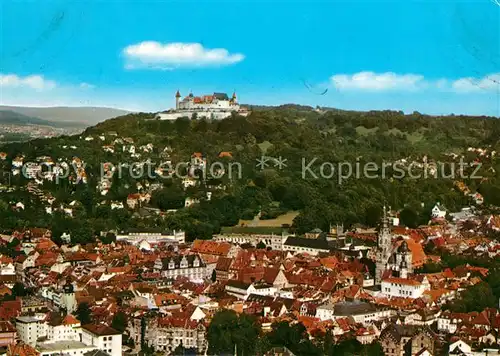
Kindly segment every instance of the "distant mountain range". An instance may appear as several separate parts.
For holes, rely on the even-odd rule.
[[[6,106],[0,105],[0,123],[23,124],[27,125],[29,124],[42,125],[56,127],[88,127],[111,118],[124,115],[130,112],[124,110],[100,107],[26,107]]]
[[[0,124],[7,125],[16,125],[20,126],[31,125],[38,125],[54,127],[58,127],[57,123],[33,117],[28,116],[9,110],[0,110]]]

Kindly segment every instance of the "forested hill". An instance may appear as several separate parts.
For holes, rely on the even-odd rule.
[[[248,118],[236,116],[220,121],[178,119],[174,122],[153,120],[154,114],[131,114],[106,121],[88,129],[82,135],[8,145],[0,148],[9,155],[0,165],[5,172],[11,169],[11,160],[22,153],[25,162],[44,156],[71,163],[75,155],[84,161],[88,183],[75,185],[68,182],[44,183],[41,189],[52,194],[60,205],[78,201],[73,219],[59,214],[46,215],[39,202],[27,193],[1,194],[4,203],[0,226],[7,228],[30,225],[54,227],[58,234],[63,230],[74,230],[75,235],[83,236],[87,225],[96,232],[106,229],[151,226],[185,229],[190,238],[207,238],[224,226],[235,226],[240,218],[251,219],[260,211],[263,217],[273,217],[287,211],[300,211],[292,226],[300,233],[317,227],[327,229],[330,223],[343,222],[347,226],[357,223],[373,225],[377,222],[384,201],[394,209],[404,209],[412,219],[411,224],[418,224],[428,219],[430,207],[441,201],[450,211],[471,204],[470,197],[455,187],[456,180],[461,181],[472,192],[482,192],[486,204],[500,205],[500,165],[493,151],[500,151],[500,122],[495,118],[455,116],[437,117],[388,111],[376,112],[351,112],[320,110],[298,106],[286,106],[255,110]],[[115,165],[150,161],[158,165],[160,161],[188,162],[194,152],[201,152],[209,164],[220,161],[226,168],[224,176],[183,189],[182,178],[162,179],[133,178],[125,172],[120,179],[113,177],[110,191],[104,196],[98,189],[102,163],[109,162]],[[377,164],[399,162],[405,171],[412,162],[417,169],[422,169],[423,162],[458,162],[462,155],[465,162],[480,162],[481,166],[475,175],[482,179],[438,177],[415,179],[406,174],[397,174],[389,167],[382,178],[380,168],[373,179],[373,168],[369,177],[359,176],[339,181],[338,172],[329,172],[343,162],[362,167],[371,161]],[[137,192],[139,182],[145,191],[152,182],[160,182],[163,186],[153,192],[149,206],[163,210],[180,208],[175,214],[169,214],[163,219],[147,217],[127,209],[109,209],[110,201],[126,202],[128,194]],[[6,204],[19,199],[26,200],[26,209],[16,213],[15,220]],[[241,177],[228,177],[227,166],[238,161],[242,168]],[[266,169],[262,170],[255,165],[262,156],[277,158],[281,157],[283,165],[277,165],[275,160],[266,161]],[[185,197],[197,198],[201,203],[183,209]],[[11,177],[11,184],[23,186],[28,182],[18,175]],[[304,165],[312,161],[311,174],[304,175]],[[450,165],[437,175],[458,169]],[[469,175],[477,168],[466,166],[465,173]],[[206,191],[212,191],[211,200],[206,199]]]
[[[36,125],[56,127],[63,126],[50,121],[28,116],[8,110],[0,110],[0,125],[15,125],[19,126]]]

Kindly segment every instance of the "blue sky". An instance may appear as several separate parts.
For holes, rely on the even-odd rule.
[[[363,0],[284,1],[238,0],[231,1],[105,0],[70,1],[64,0],[1,0],[0,5],[1,18],[0,57],[0,103],[10,105],[45,106],[109,106],[135,110],[156,111],[173,107],[175,92],[203,94],[215,91],[232,92],[235,88],[242,103],[275,105],[293,103],[363,110],[390,109],[436,114],[482,114],[500,116],[498,89],[500,81],[500,0],[453,1]]]

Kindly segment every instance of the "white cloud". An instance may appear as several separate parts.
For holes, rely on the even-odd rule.
[[[159,69],[171,69],[179,67],[216,66],[233,64],[241,61],[246,57],[241,53],[231,54],[227,50],[222,48],[210,49],[204,48],[200,43],[168,43],[164,44],[152,41],[146,41],[136,44],[127,46],[123,51],[128,62],[125,67],[128,69],[142,68]]]
[[[483,91],[487,91],[496,90],[500,84],[500,73],[495,73],[479,78],[469,77],[465,78],[461,78],[452,82],[451,86],[454,91],[461,93],[466,93]]]
[[[13,74],[0,74],[0,87],[5,88],[29,88],[37,90],[49,90],[54,89],[57,85],[55,81],[45,79],[42,75],[32,75],[23,77]]]
[[[376,91],[399,90],[415,90],[426,86],[427,84],[422,75],[410,74],[404,74],[400,75],[392,72],[380,73],[381,74],[365,71],[350,75],[346,74],[340,74],[332,76],[331,80],[336,88],[340,90],[355,90]]]
[[[95,85],[84,82],[80,83],[79,87],[83,89],[94,89],[96,86]]]
[[[353,74],[341,74],[333,75],[330,79],[334,86],[339,90],[366,91],[379,92],[392,90],[397,91],[435,90],[462,93],[486,92],[497,89],[500,84],[500,73],[491,74],[481,78],[465,77],[454,80],[440,79],[427,80],[423,75],[411,74],[397,74],[392,72],[378,73],[365,71]]]

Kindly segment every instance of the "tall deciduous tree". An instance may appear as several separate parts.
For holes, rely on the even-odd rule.
[[[231,310],[224,310],[215,314],[209,326],[207,336],[209,345],[208,354],[232,354],[236,350],[237,355],[254,355],[255,352],[260,329],[254,317],[243,314],[239,315],[235,312]]]
[[[113,318],[112,321],[111,327],[118,331],[122,333],[124,333],[127,327],[127,315],[123,312],[119,311],[121,312],[116,313]]]
[[[83,302],[78,305],[76,312],[76,315],[81,324],[82,325],[89,324],[92,322],[92,318],[91,311],[89,304],[85,302]]]

